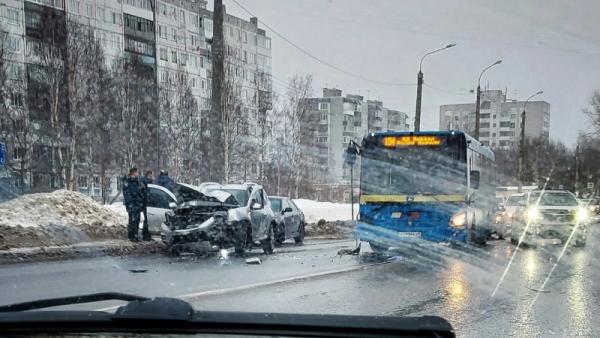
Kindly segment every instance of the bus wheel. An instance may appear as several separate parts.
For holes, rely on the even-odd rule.
[[[383,254],[388,252],[388,251],[387,247],[371,242],[369,242],[371,248],[373,252],[380,254]]]

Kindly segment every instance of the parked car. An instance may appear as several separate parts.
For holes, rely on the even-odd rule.
[[[538,191],[528,192],[525,201],[520,202],[521,206],[517,212],[512,224],[511,241],[516,244],[523,236],[522,243],[529,245],[544,244],[564,244],[572,234],[571,243],[576,246],[585,246],[587,237],[587,226],[589,218],[589,212],[586,208],[581,206],[576,198],[571,192],[559,190]]]
[[[275,229],[275,244],[279,245],[287,239],[293,238],[296,244],[302,244],[304,239],[305,223],[304,215],[291,199],[285,197],[271,196],[269,199],[271,204],[271,208],[274,214],[276,226]]]
[[[163,241],[171,248],[175,246],[206,241],[221,248],[233,246],[237,253],[243,254],[245,250],[259,244],[267,255],[273,253],[274,247],[274,231],[276,224],[269,200],[262,186],[252,183],[220,185],[212,183],[203,185],[194,189],[200,193],[192,199],[178,205],[170,212],[166,214],[166,221],[162,228]]]

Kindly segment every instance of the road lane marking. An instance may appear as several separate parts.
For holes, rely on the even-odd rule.
[[[383,265],[390,263],[386,260],[385,262],[373,263],[333,270],[326,271],[290,277],[268,281],[242,285],[233,287],[211,290],[197,292],[174,296],[176,298],[184,300],[188,300],[208,296],[219,295],[236,292],[257,288],[303,280],[310,279],[339,274],[362,270],[371,267]],[[95,310],[97,311],[113,311],[121,306],[112,306],[108,307]]]

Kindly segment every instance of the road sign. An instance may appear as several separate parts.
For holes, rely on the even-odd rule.
[[[3,166],[5,164],[6,148],[4,144],[5,143],[0,143],[0,166]]]
[[[593,189],[594,187],[594,183],[592,182],[588,182],[587,184],[587,188],[589,189]]]

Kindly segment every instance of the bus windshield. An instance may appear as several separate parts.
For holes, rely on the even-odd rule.
[[[379,142],[367,142],[363,145],[361,165],[361,193],[367,195],[428,195],[451,194],[466,194],[467,175],[466,177],[465,142],[459,138],[448,139],[438,146],[423,146],[419,145],[398,147],[385,147]]]

